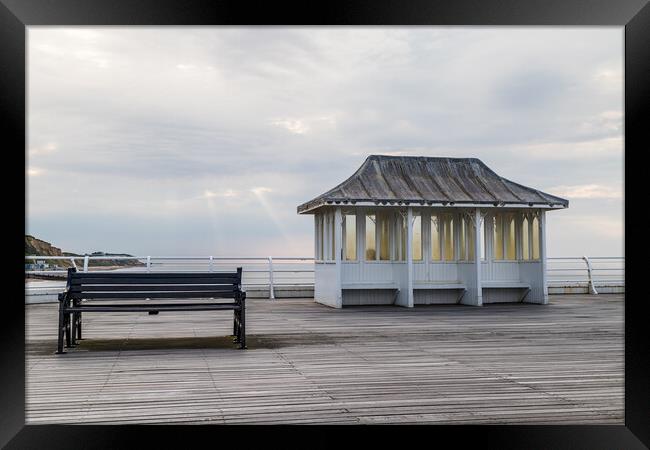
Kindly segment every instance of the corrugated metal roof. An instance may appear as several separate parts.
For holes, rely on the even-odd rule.
[[[354,204],[358,202],[369,202],[393,204],[399,202],[425,205],[438,204],[483,204],[487,207],[502,204],[516,204],[545,207],[568,207],[568,200],[510,181],[498,175],[477,158],[460,158],[370,155],[352,176],[334,188],[310,201],[298,206],[298,213],[305,213],[326,204]]]

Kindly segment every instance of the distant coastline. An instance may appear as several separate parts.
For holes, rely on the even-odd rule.
[[[135,267],[146,266],[146,264],[136,259],[113,259],[110,257],[132,257],[133,255],[122,253],[110,253],[99,251],[90,253],[80,254],[69,252],[65,252],[48,242],[30,235],[25,235],[25,256],[51,256],[74,257],[82,258],[86,256],[95,257],[105,257],[108,259],[90,259],[88,262],[88,268],[96,267],[100,267],[104,270],[113,270],[128,267]],[[45,260],[25,260],[25,270],[41,270],[45,271],[52,270],[66,270],[74,265],[69,259],[47,259]],[[66,274],[30,274],[26,273],[24,278],[39,280],[66,279]]]

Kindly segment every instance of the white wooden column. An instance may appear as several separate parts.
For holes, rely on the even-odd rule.
[[[342,217],[341,208],[337,207],[335,210],[334,219],[334,247],[335,253],[334,257],[336,268],[335,286],[336,298],[336,308],[342,308],[342,300],[341,277],[342,266],[341,262],[342,256]]]
[[[318,214],[314,214],[314,259],[317,260],[318,258],[319,234],[318,230],[319,226],[319,218]]]
[[[413,284],[413,256],[412,252],[413,232],[413,212],[411,207],[407,207],[407,247],[406,251],[407,261],[407,307],[414,307]]]
[[[481,222],[483,219],[479,208],[476,207],[473,220],[475,229],[474,238],[474,262],[476,270],[476,278],[477,300],[477,306],[482,306],[482,300],[481,261]]]
[[[539,246],[541,265],[541,269],[542,273],[541,275],[543,290],[543,304],[548,304],[548,297],[547,274],[547,262],[546,239],[546,226],[545,211],[540,209],[539,218],[539,240],[540,238]]]

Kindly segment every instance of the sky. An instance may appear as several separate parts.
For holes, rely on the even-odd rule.
[[[346,180],[370,154],[463,157],[477,157],[504,178],[569,199],[569,209],[547,213],[548,256],[623,256],[623,27],[29,27],[28,31],[28,114],[26,232],[73,253],[104,251],[157,256],[313,256],[313,216],[297,214],[296,207]]]

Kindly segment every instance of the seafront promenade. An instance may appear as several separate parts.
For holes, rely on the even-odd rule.
[[[220,313],[102,314],[84,316],[84,341],[66,355],[55,355],[57,304],[26,304],[26,420],[27,424],[238,423],[286,423],[605,424],[624,424],[624,295],[604,294],[599,295],[552,295],[549,305],[497,304],[476,308],[453,305],[420,306],[410,309],[393,306],[348,307],[338,310],[317,304],[311,299],[252,299],[247,302],[248,351],[237,350],[226,335],[232,332],[232,317]]]

